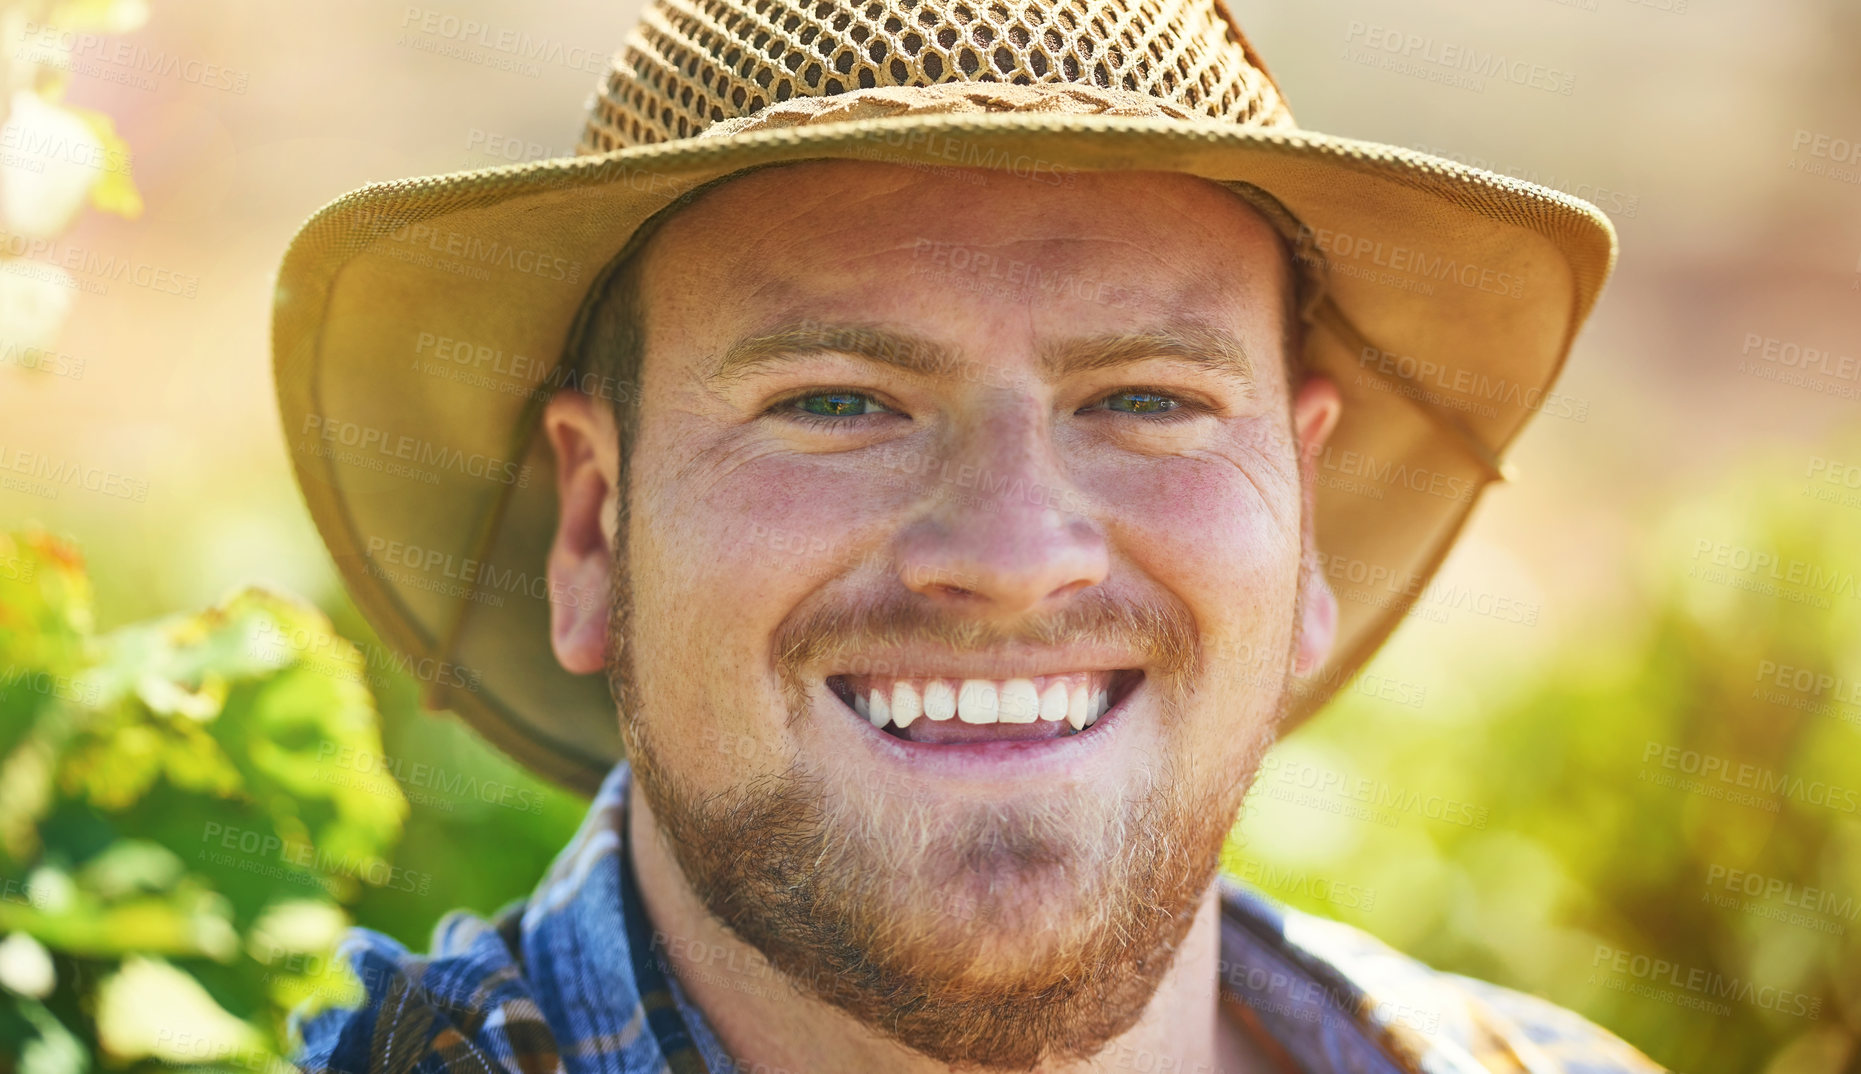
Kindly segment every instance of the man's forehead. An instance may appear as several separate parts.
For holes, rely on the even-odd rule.
[[[832,271],[835,265],[810,258],[888,257],[955,272],[1006,273],[1051,286],[1041,275],[1062,263],[1098,258],[1166,280],[1182,254],[1220,255],[1221,266],[1243,275],[1272,275],[1289,269],[1275,228],[1252,204],[1213,180],[1179,173],[1115,171],[1070,173],[1065,184],[1052,186],[976,168],[924,169],[871,161],[812,161],[741,172],[702,189],[659,221],[641,254],[649,257],[668,245],[684,267],[737,276],[743,286]]]
[[[1275,313],[1287,311],[1295,277],[1285,246],[1266,218],[1234,192],[1195,176],[1135,172],[1088,173],[1063,189],[1000,178],[980,184],[937,173],[869,162],[817,162],[766,169],[726,180],[679,209],[641,250],[646,308],[685,307],[665,329],[710,335],[711,366],[694,371],[709,379],[740,375],[785,352],[834,350],[946,375],[969,359],[946,333],[926,329],[952,310],[1031,326],[1044,373],[1126,360],[1132,348],[1219,357],[1227,372],[1250,382],[1279,343]]]

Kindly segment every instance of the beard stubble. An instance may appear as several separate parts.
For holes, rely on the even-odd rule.
[[[934,802],[869,779],[833,779],[798,756],[784,769],[705,796],[677,774],[675,744],[661,743],[632,669],[632,608],[624,558],[617,557],[607,664],[632,770],[689,887],[712,916],[762,955],[799,992],[835,1006],[879,1033],[950,1067],[1019,1071],[1094,1055],[1137,1023],[1170,967],[1218,870],[1221,850],[1279,720],[1259,720],[1238,771],[1198,765],[1182,719],[1202,662],[1191,613],[1175,602],[1120,602],[1096,593],[1059,615],[1012,630],[941,617],[907,592],[866,605],[818,609],[784,622],[775,645],[793,724],[807,715],[799,668],[871,645],[915,642],[978,652],[1009,642],[1052,645],[1071,638],[1116,639],[1146,654],[1162,729],[1162,754],[1139,768],[1138,784],[1114,796],[1082,786],[967,807]],[[1283,715],[1292,662],[1288,654],[1277,702]]]

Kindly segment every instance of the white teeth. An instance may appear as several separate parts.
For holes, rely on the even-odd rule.
[[[926,687],[923,698],[924,715],[935,721],[945,721],[957,714],[957,697],[955,691],[946,683],[940,680],[933,680]]]
[[[962,722],[973,724],[992,724],[999,720],[999,700],[996,685],[990,680],[964,679],[957,695],[957,713]]]
[[[894,684],[891,702],[891,714],[893,722],[900,728],[908,727],[922,712],[922,706],[918,692],[910,683],[901,680]]]
[[[1110,689],[1093,685],[1091,677],[1080,675],[1051,676],[1043,692],[1033,678],[949,680],[945,679],[895,680],[867,686],[850,698],[855,712],[881,730],[894,723],[904,729],[921,716],[937,721],[959,718],[968,724],[1066,722],[1077,732],[1093,725],[1111,708]]]
[[[1003,684],[1000,694],[1000,704],[999,721],[1005,723],[1033,723],[1039,718],[1040,699],[1034,683],[1028,679],[1012,679]]]
[[[1040,701],[1039,718],[1048,721],[1058,721],[1066,718],[1068,706],[1068,694],[1065,684],[1055,679],[1041,696]]]

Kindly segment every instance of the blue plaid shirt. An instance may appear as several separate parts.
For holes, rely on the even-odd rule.
[[[305,1041],[296,1061],[306,1071],[351,1074],[548,1074],[738,1074],[823,1074],[739,1063],[729,1055],[672,974],[654,939],[628,860],[625,814],[630,770],[623,762],[608,776],[583,825],[531,898],[487,921],[459,911],[437,925],[431,955],[419,958],[380,933],[354,929],[339,952],[363,983],[366,997],[358,1008],[325,1010],[293,1023]],[[1607,1032],[1543,1000],[1425,967],[1353,928],[1285,909],[1223,877],[1220,983],[1222,1007],[1283,1070],[1364,1074],[1465,1074],[1489,1072],[1596,1074],[1662,1069]]]

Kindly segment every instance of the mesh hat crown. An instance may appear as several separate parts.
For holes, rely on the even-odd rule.
[[[577,333],[611,273],[653,221],[703,186],[754,168],[826,158],[993,170],[1004,181],[1043,181],[1073,170],[1165,171],[1224,184],[1265,213],[1290,243],[1304,286],[1302,365],[1338,383],[1343,412],[1317,465],[1314,525],[1324,575],[1339,599],[1337,643],[1321,668],[1294,683],[1290,720],[1308,718],[1354,676],[1396,626],[1418,610],[1431,620],[1478,613],[1428,588],[1481,493],[1504,474],[1502,455],[1526,424],[1558,399],[1549,390],[1615,262],[1615,232],[1597,208],[1560,192],[1409,150],[1302,129],[1226,7],[1211,0],[652,0],[590,100],[576,156],[367,185],[328,204],[300,229],[280,267],[273,324],[274,371],[291,459],[310,511],[355,602],[422,685],[427,706],[455,711],[516,760],[569,786],[591,792],[621,753],[617,714],[603,676],[567,674],[549,648],[551,603],[607,596],[560,592],[546,577],[557,512],[551,453],[538,431],[541,406],[564,383],[611,395],[572,376]],[[1430,688],[1395,676],[1368,691],[1400,701]]]
[[[1293,121],[1277,88],[1223,8],[1213,4],[1072,0],[875,0],[863,4],[761,0],[745,5],[721,0],[654,0],[594,100],[581,148],[595,152],[693,137],[714,126],[796,98],[821,98],[883,87],[924,87],[956,83],[1056,86],[1153,98],[1167,115],[1289,128]],[[1084,92],[1074,98],[1079,105],[1115,108],[1113,94]]]

